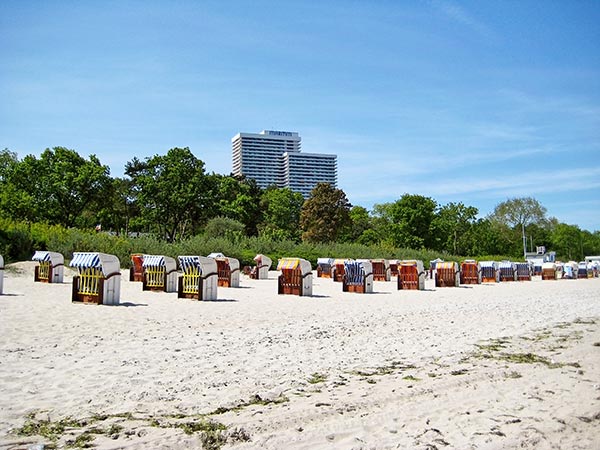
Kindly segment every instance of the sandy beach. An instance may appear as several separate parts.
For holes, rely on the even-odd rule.
[[[178,299],[175,293],[142,292],[141,283],[131,283],[123,270],[120,306],[96,306],[70,303],[72,271],[66,269],[64,284],[33,283],[33,261],[7,265],[0,305],[0,449],[27,449],[42,443],[48,448],[85,444],[100,449],[220,448],[251,449],[498,449],[515,448],[550,449],[599,449],[600,441],[600,279],[517,282],[435,289],[429,279],[425,291],[397,291],[395,282],[375,282],[373,294],[342,293],[341,283],[314,277],[313,297],[277,296],[277,272],[271,271],[269,280],[252,280],[242,275],[240,288],[219,288],[218,301],[206,302]],[[45,423],[65,424],[50,438],[23,432]]]

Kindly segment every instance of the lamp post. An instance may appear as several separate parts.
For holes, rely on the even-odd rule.
[[[527,261],[526,254],[526,242],[527,244],[526,238],[524,224],[524,222],[522,222],[522,232],[523,246],[524,256],[524,260]]]

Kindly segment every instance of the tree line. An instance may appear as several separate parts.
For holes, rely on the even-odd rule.
[[[165,154],[141,159],[135,158],[125,164],[124,177],[111,178],[109,168],[94,155],[84,158],[74,150],[60,147],[44,150],[39,157],[28,155],[22,159],[7,149],[0,151],[0,218],[86,229],[93,228],[100,224],[103,230],[119,234],[144,233],[172,242],[198,235],[235,238],[256,236],[277,241],[289,240],[298,243],[355,243],[374,246],[386,245],[400,248],[433,250],[460,256],[507,255],[517,258],[540,245],[555,251],[560,258],[581,260],[585,255],[600,254],[600,231],[591,232],[547,216],[547,210],[534,198],[513,198],[498,204],[490,215],[480,218],[478,208],[460,203],[439,204],[432,198],[416,194],[404,194],[397,201],[374,205],[373,210],[351,205],[343,191],[325,183],[318,184],[307,199],[287,188],[270,187],[263,190],[251,179],[205,172],[205,163],[193,155],[189,148],[172,148]]]

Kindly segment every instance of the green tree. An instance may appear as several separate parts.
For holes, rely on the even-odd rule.
[[[10,180],[11,177],[14,170],[19,163],[18,157],[16,153],[12,152],[7,148],[0,151],[0,185],[2,185]]]
[[[246,235],[257,235],[258,231],[258,226],[262,218],[262,212],[260,206],[262,191],[254,179],[243,177],[226,176],[215,174],[210,175],[215,206],[214,216],[228,217],[244,224]]]
[[[559,223],[554,229],[552,233],[552,248],[556,251],[559,258],[571,260],[572,259],[583,259],[582,249],[583,245],[583,238],[581,230],[578,226]]]
[[[600,254],[600,232],[592,233],[587,230],[581,230],[582,255],[582,261],[585,256],[597,255]]]
[[[521,242],[521,253],[526,249],[526,242],[525,240],[529,230],[529,225],[534,224],[542,225],[546,220],[546,214],[547,210],[535,199],[531,197],[525,197],[521,198],[512,198],[498,204],[492,213],[489,218],[500,226],[497,228],[508,236],[505,236],[513,242]]]
[[[465,255],[477,256],[492,255],[512,255],[514,251],[514,243],[507,239],[506,235],[498,232],[498,224],[486,218],[480,219],[474,222],[468,235],[468,244],[464,252]]]
[[[18,180],[18,169],[20,162],[18,159],[17,154],[6,149],[0,151],[0,216],[20,220],[35,220],[35,215],[33,199],[29,193],[23,189],[23,183]]]
[[[143,229],[140,223],[140,211],[137,203],[132,193],[132,180],[123,178],[115,178],[108,187],[105,192],[106,200],[105,205],[98,213],[99,222],[105,230],[114,230],[118,235],[122,232],[126,234],[131,231],[140,231]]]
[[[436,244],[434,249],[448,252],[457,255],[462,255],[466,254],[469,244],[470,233],[478,212],[477,208],[470,206],[465,206],[462,202],[456,203],[450,202],[439,209],[434,220],[435,238]]]
[[[310,196],[304,203],[301,211],[300,224],[302,231],[302,240],[307,242],[320,243],[335,242],[338,238],[346,233],[351,221],[349,213],[351,206],[345,194],[342,190],[334,188],[330,183],[318,183],[312,191]]]
[[[432,224],[434,220],[437,207],[437,203],[433,199],[419,195],[404,194],[400,199],[392,203],[374,205],[374,213],[379,219],[378,223],[379,231],[387,242],[398,247],[418,249],[433,248],[435,243]]]
[[[278,188],[273,186],[268,188],[263,192],[260,203],[260,206],[263,213],[263,220],[259,228],[260,234],[277,239],[288,239],[298,242],[301,236],[300,223],[300,217],[302,208],[304,201],[302,194],[295,192],[288,188]]]
[[[207,214],[211,209],[211,197],[208,191],[209,184],[204,169],[204,162],[194,156],[187,146],[186,148],[172,148],[164,156],[156,155],[141,161],[136,158],[126,164],[125,173],[130,179],[134,197],[139,206],[142,217],[146,225],[153,227],[170,242],[174,240],[191,234],[201,226],[205,224],[208,218]]]
[[[28,211],[28,220],[46,221],[53,224],[61,224],[69,227],[77,225],[86,227],[92,225],[83,218],[92,216],[91,223],[95,221],[94,213],[105,200],[105,191],[111,181],[109,168],[101,164],[97,157],[93,154],[86,160],[75,151],[61,147],[56,147],[52,149],[47,149],[41,154],[39,159],[32,155],[27,156],[13,169],[11,180],[15,190],[20,192],[22,211]]]
[[[345,242],[371,242],[374,236],[374,234],[371,217],[367,209],[361,206],[353,206],[350,210],[349,214],[351,223],[347,233],[341,238]]]

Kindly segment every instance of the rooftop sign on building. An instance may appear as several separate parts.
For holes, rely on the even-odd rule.
[[[279,131],[273,130],[264,130],[259,134],[274,136],[280,136],[291,137],[298,136],[298,133],[296,132]]]

